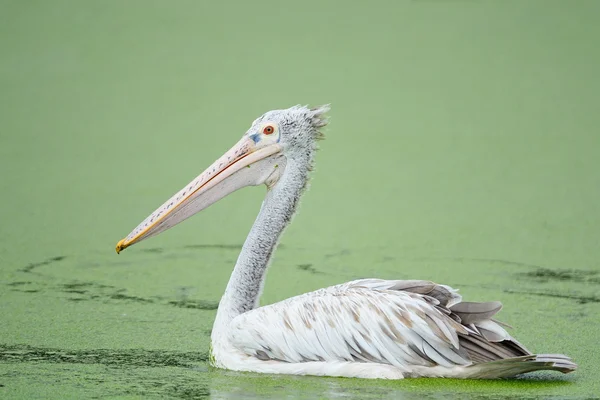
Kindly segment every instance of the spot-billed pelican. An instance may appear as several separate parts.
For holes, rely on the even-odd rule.
[[[134,244],[164,231],[242,187],[266,184],[267,193],[257,218],[244,244],[219,306],[211,337],[211,361],[214,366],[233,370],[285,374],[397,379],[411,377],[500,378],[538,370],[554,370],[567,373],[577,368],[567,356],[555,354],[533,354],[507,333],[502,324],[492,318],[502,308],[499,302],[463,302],[457,291],[448,286],[421,280],[397,280],[361,279],[293,297],[272,305],[259,307],[259,300],[268,265],[279,239],[295,212],[312,170],[317,140],[322,137],[320,129],[326,125],[328,106],[311,108],[295,106],[288,109],[271,111],[256,119],[238,143],[148,217],[116,246],[117,253]]]

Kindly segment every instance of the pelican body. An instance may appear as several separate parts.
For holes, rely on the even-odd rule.
[[[239,142],[201,174],[150,215],[124,239],[117,244],[117,253],[134,244],[166,230],[242,187],[266,184],[267,192],[259,213],[244,244],[219,305],[211,337],[211,362],[214,366],[231,370],[283,374],[394,379],[410,377],[500,378],[538,370],[554,370],[567,373],[577,368],[567,356],[557,354],[534,355],[508,334],[504,325],[493,318],[502,306],[499,302],[476,303],[463,301],[457,291],[448,286],[421,280],[394,280],[366,279],[353,281],[293,297],[275,304],[258,307],[268,265],[285,227],[289,224],[307,184],[321,130],[329,122],[325,116],[329,106],[313,107],[295,106],[288,109],[270,111],[255,120]]]

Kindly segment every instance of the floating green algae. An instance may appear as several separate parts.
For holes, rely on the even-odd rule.
[[[367,3],[305,1],[292,4],[270,1],[228,3],[191,1],[127,1],[0,2],[0,171],[0,300],[0,398],[253,398],[550,399],[599,398],[600,260],[600,164],[598,50],[600,5],[594,1],[378,1]],[[514,326],[512,333],[532,351],[566,353],[580,365],[574,374],[539,373],[513,380],[485,381],[422,379],[391,381],[261,375],[212,369],[207,362],[211,328],[220,296],[265,192],[262,188],[243,190],[167,233],[140,244],[117,257],[113,245],[151,211],[239,139],[253,119],[265,111],[298,103],[332,103],[331,119],[309,190],[276,255],[265,286],[263,304],[355,278],[428,279],[458,287],[468,301],[501,300],[505,306],[498,318]]]

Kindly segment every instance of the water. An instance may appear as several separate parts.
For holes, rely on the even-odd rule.
[[[599,100],[598,3],[594,1],[413,1],[360,4],[308,1],[294,3],[177,1],[29,2],[0,1],[0,187],[2,195],[0,215],[0,398],[206,398],[448,398],[593,398],[600,392],[597,341],[600,312],[600,207]],[[211,327],[217,303],[264,194],[263,188],[241,190],[178,227],[116,255],[113,246],[155,208],[238,140],[253,119],[267,110],[302,103],[332,103],[331,119],[311,186],[273,261],[262,302],[267,304],[314,289],[360,277],[429,279],[456,286],[469,301],[500,300],[506,305],[499,317],[514,326],[514,334],[533,351],[569,353],[581,367],[569,376],[546,373],[509,381],[408,380],[395,382],[243,374],[211,369],[206,362]]]

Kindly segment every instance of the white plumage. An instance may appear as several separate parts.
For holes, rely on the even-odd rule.
[[[469,378],[499,378],[542,369],[570,372],[577,367],[568,357],[561,355],[533,355],[509,334],[493,316],[502,308],[499,302],[465,303],[453,288],[427,281],[412,280],[408,281],[369,279],[358,280],[297,296],[272,305],[257,308],[268,265],[281,235],[293,216],[312,169],[317,139],[323,137],[319,129],[328,123],[324,116],[329,107],[309,108],[298,106],[286,110],[271,111],[256,120],[241,141],[183,189],[166,202],[117,245],[117,252],[135,243],[166,230],[232,192],[245,186],[267,184],[268,191],[259,213],[242,249],[220,304],[212,333],[211,360],[214,366],[235,370],[271,373],[397,379],[422,376]]]
[[[291,298],[282,302],[250,311],[235,318],[231,323],[226,336],[233,346],[248,354],[257,354],[262,358],[297,363],[308,361],[343,361],[374,362],[393,365],[408,373],[407,365],[432,365],[432,361],[446,367],[469,364],[468,359],[458,353],[459,345],[456,331],[463,328],[435,306],[440,303],[434,299],[399,290],[392,289],[399,281],[361,280],[342,284]],[[436,337],[434,329],[442,335]]]
[[[534,356],[508,334],[502,326],[490,318],[501,308],[501,303],[464,303],[454,289],[427,281],[397,281],[373,279],[362,279],[293,297],[275,304],[258,308],[235,317],[224,332],[213,333],[213,352],[216,366],[236,370],[275,373],[394,379],[422,376],[434,377],[483,378],[503,377],[540,369],[555,369],[567,372],[575,367],[566,356]],[[507,365],[499,366],[491,362],[506,360],[505,356],[512,360]],[[484,363],[479,365],[471,359],[478,358]],[[460,324],[461,316],[468,324]]]

